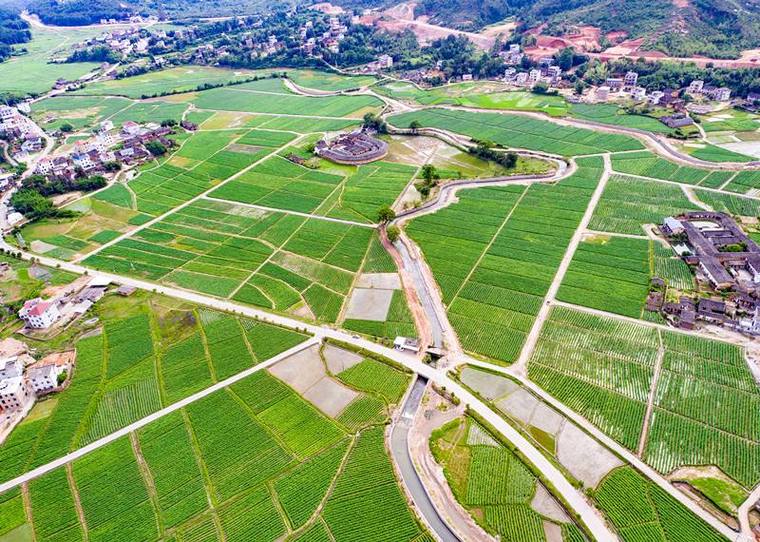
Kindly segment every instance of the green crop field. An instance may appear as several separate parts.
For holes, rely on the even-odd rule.
[[[383,105],[380,100],[372,96],[334,96],[314,97],[291,94],[283,89],[280,93],[262,92],[241,85],[209,90],[197,93],[190,100],[200,109],[286,115],[295,114],[302,116],[341,117],[350,117],[360,118],[366,111],[376,111]]]
[[[710,144],[702,144],[693,146],[683,147],[685,151],[692,156],[699,159],[711,162],[736,162],[740,163],[754,161],[754,158],[725,148]]]
[[[134,275],[221,297],[230,297],[238,301],[280,311],[295,311],[305,306],[316,319],[335,322],[352,284],[354,275],[360,268],[372,235],[372,229],[252,208],[215,200],[201,199],[155,224],[86,259],[85,264],[96,268]]]
[[[77,506],[81,506],[89,540],[132,541],[180,540],[185,541],[252,540],[264,542],[282,539],[321,540],[328,531],[339,540],[428,541],[428,535],[415,518],[397,482],[384,443],[384,417],[369,419],[348,429],[325,417],[286,385],[263,370],[145,426],[29,483],[28,490],[37,541],[81,541],[85,526],[81,525]],[[376,360],[365,360],[359,366],[373,368],[354,371],[348,380],[358,389],[366,389],[367,397],[389,397],[398,402],[410,380],[408,376]],[[29,532],[20,491],[13,490],[0,496],[0,534]],[[158,338],[188,336],[188,317],[169,312],[156,315]],[[203,310],[198,318],[206,331],[222,324],[229,329],[230,317]],[[240,329],[255,329],[245,324]]]
[[[689,464],[715,464],[746,488],[754,487],[760,479],[760,391],[747,367],[743,351],[740,347],[721,342],[673,333],[663,333],[663,339],[666,351],[655,395],[655,406],[645,452],[645,459],[661,472],[668,472],[680,465]]]
[[[131,101],[118,97],[91,97],[66,95],[53,97],[36,102],[32,105],[32,118],[43,128],[48,131],[53,131],[59,128],[62,124],[67,123],[71,125],[77,130],[94,128],[99,122],[111,118],[119,112],[133,105]]]
[[[687,540],[705,542],[717,542],[725,539],[700,519],[695,516],[662,489],[646,479],[631,467],[620,467],[609,474],[593,494],[594,500],[613,525],[624,542],[647,542],[653,540],[660,540],[664,542],[675,542]]]
[[[552,310],[549,320],[545,324],[528,367],[529,378],[566,404],[583,415],[607,433],[630,449],[636,449],[639,441],[659,343],[656,330],[557,307]]]
[[[680,166],[673,162],[663,159],[648,151],[642,151],[633,153],[617,154],[612,156],[612,167],[616,172],[653,178],[691,185],[701,185],[713,187],[718,183],[727,181],[727,174],[721,171],[717,172],[685,166]]]
[[[456,498],[476,519],[487,532],[504,540],[513,540],[542,542],[547,541],[545,527],[547,523],[561,532],[561,539],[568,541],[584,539],[579,528],[569,520],[556,522],[548,519],[532,507],[531,502],[540,483],[518,457],[502,445],[483,428],[470,418],[457,418],[432,433],[430,440],[430,446],[436,460],[442,467],[447,480]]]
[[[314,170],[295,164],[281,157],[273,157],[212,192],[212,197],[278,209],[310,213],[337,218],[369,223],[375,223],[377,210],[384,205],[391,205],[416,173],[416,167],[380,162],[351,169],[352,173],[346,177]]]
[[[147,97],[180,92],[191,91],[204,84],[220,85],[238,82],[254,77],[267,77],[273,70],[235,70],[205,66],[188,65],[149,73],[91,84],[76,92],[77,94],[94,95],[118,95],[133,98]]]
[[[377,91],[392,98],[413,101],[423,105],[455,105],[485,109],[506,110],[518,110],[542,112],[552,116],[561,116],[567,113],[567,104],[562,96],[542,95],[521,91],[503,91],[503,85],[484,82],[474,83],[470,82],[450,84],[429,89],[421,89],[413,84],[397,81],[392,81],[376,87]]]
[[[760,479],[760,392],[748,368],[741,348],[727,343],[671,332],[662,332],[645,326],[556,307],[545,325],[528,367],[529,378],[567,405],[577,411],[629,449],[636,450],[641,442],[645,443],[644,460],[665,475],[685,465],[715,465],[745,488],[754,487]],[[657,362],[658,350],[662,351],[661,371],[652,398],[654,406],[647,434],[641,435],[647,403],[650,397],[654,367]]]
[[[339,91],[352,89],[366,86],[374,83],[377,79],[373,76],[348,76],[337,73],[309,70],[288,70],[287,75],[295,84],[307,88],[328,91]]]
[[[649,289],[650,278],[653,273],[650,264],[651,240],[617,237],[594,237],[580,243],[574,255],[557,295],[559,300],[636,318],[640,317]]]
[[[690,210],[700,209],[686,197],[681,187],[657,182],[617,175],[613,175],[608,181],[602,196],[594,212],[589,228],[594,230],[617,233],[643,235],[645,225],[651,224],[660,225],[665,217],[677,215]]]
[[[589,130],[563,127],[546,120],[540,120],[518,115],[514,115],[433,109],[428,109],[423,111],[399,114],[389,118],[389,122],[398,127],[407,127],[415,120],[425,127],[432,127],[447,130],[483,140],[490,140],[502,146],[541,151],[566,156],[593,154],[606,151],[614,152],[641,149],[641,143],[626,136],[599,133]]]
[[[205,311],[203,325],[193,310],[176,311],[164,309],[159,299],[142,295],[134,298],[126,313],[118,296],[107,297],[98,304],[97,313],[104,325],[102,334],[80,340],[76,345],[78,353],[76,375],[71,385],[58,396],[54,407],[42,418],[19,425],[0,450],[0,479],[7,480],[27,469],[37,467],[108,434],[221,379],[241,371],[294,346],[305,339],[304,335],[262,323],[225,316],[215,312]],[[218,339],[213,326],[216,321],[233,322],[241,331],[238,340],[244,343],[235,348],[231,339],[224,347],[237,354],[234,360],[220,359],[219,349],[210,341],[208,359],[198,335],[203,327],[204,340]],[[172,337],[158,340],[162,332],[162,320],[181,318],[182,325],[172,327]]]
[[[465,349],[503,362],[511,362],[517,357],[571,238],[581,219],[600,174],[601,160],[595,159],[580,160],[580,168],[572,177],[554,186],[539,185],[469,190],[458,195],[459,202],[439,212],[416,219],[407,228],[409,235],[418,243],[440,286],[450,319],[456,330]],[[452,260],[452,251],[458,255]]]
[[[758,189],[760,189],[760,171],[741,171],[734,176],[725,188],[727,190],[744,194],[756,194]]]
[[[658,133],[670,133],[672,130],[657,119],[649,116],[641,115],[628,114],[621,108],[616,105],[606,104],[585,104],[579,103],[570,105],[569,112],[571,116],[581,119],[609,125],[626,127]]]

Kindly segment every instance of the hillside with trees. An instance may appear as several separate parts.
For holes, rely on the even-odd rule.
[[[28,42],[31,38],[31,33],[29,29],[29,25],[14,12],[4,8],[0,8],[0,62],[8,58],[12,53],[12,46]]]

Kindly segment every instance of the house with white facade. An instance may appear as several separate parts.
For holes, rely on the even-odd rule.
[[[26,326],[36,329],[47,329],[61,317],[57,302],[53,301],[45,301],[40,298],[34,298],[25,302],[19,313],[19,317],[26,322]]]

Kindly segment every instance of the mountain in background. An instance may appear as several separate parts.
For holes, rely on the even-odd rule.
[[[619,39],[643,39],[643,49],[661,51],[667,55],[685,57],[697,55],[719,58],[734,58],[740,56],[741,51],[760,47],[760,0],[674,0],[670,1],[630,0],[421,0],[415,9],[415,15],[429,17],[431,22],[445,26],[451,26],[465,30],[475,30],[511,17],[519,24],[519,31],[525,32],[538,27],[543,35],[560,36],[577,33],[579,27],[592,26],[600,30],[600,46],[604,48]]]

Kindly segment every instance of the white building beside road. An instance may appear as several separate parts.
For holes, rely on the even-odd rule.
[[[22,411],[30,407],[34,402],[36,397],[33,391],[22,375],[6,379],[0,381],[0,411],[4,412],[11,412]]]

